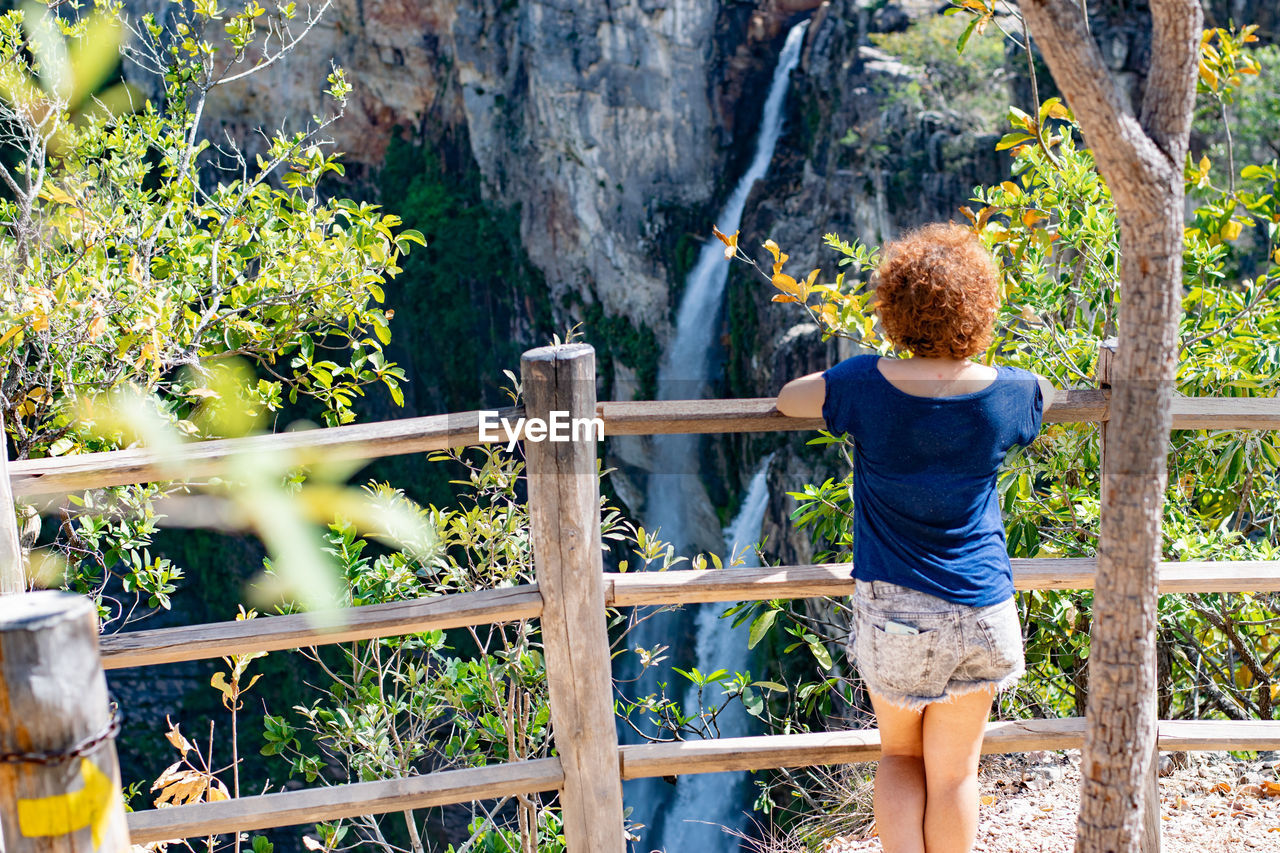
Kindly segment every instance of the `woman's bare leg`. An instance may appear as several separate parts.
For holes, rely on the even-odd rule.
[[[927,797],[923,824],[926,853],[968,853],[972,850],[977,830],[978,798],[977,773],[981,745],[994,693],[992,689],[962,695],[951,701],[932,703],[926,707],[923,717],[922,737]]]
[[[923,712],[907,710],[888,701],[873,692],[870,696],[881,736],[882,756],[877,767],[874,791],[874,812],[877,829],[885,853],[925,853],[924,821],[926,808],[926,782],[922,735]]]

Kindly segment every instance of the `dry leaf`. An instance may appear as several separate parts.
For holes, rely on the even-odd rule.
[[[1226,794],[1231,793],[1231,786],[1224,782],[1218,782],[1210,788],[1210,792]]]
[[[209,776],[199,771],[185,770],[170,774],[166,773],[162,778],[170,775],[170,779],[154,802],[155,806],[159,808],[168,805],[182,805],[200,801],[209,785]]]
[[[157,790],[172,782],[179,772],[182,765],[181,760],[169,766],[154,782],[151,790]]]
[[[982,805],[991,805],[995,803],[997,798],[993,795],[982,795],[980,799]]]
[[[715,236],[725,244],[725,259],[731,259],[736,255],[739,235],[739,231],[735,231],[733,235],[726,235],[713,225],[713,232]]]
[[[176,749],[180,751],[183,757],[193,748],[189,741],[180,733],[180,728],[179,724],[171,724],[170,729],[166,732],[165,736],[169,743]]]

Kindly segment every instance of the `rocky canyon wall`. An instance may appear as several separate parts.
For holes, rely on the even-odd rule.
[[[253,128],[282,121],[294,127],[327,109],[320,91],[332,64],[343,65],[356,89],[345,115],[328,134],[359,176],[380,169],[394,129],[440,150],[448,166],[478,166],[486,196],[498,206],[519,209],[520,245],[546,279],[559,320],[581,316],[580,305],[599,302],[604,314],[653,327],[665,338],[676,244],[687,228],[703,235],[705,214],[749,147],[760,104],[742,94],[767,84],[772,57],[787,20],[817,3],[798,0],[722,3],[715,0],[611,0],[599,3],[553,0],[334,0],[322,20],[290,56],[243,82],[218,89],[206,110],[208,126],[253,144]],[[131,11],[165,14],[170,5],[160,0],[130,0]]]

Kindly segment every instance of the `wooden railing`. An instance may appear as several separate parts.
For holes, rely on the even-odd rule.
[[[569,849],[589,853],[624,850],[621,779],[875,760],[879,755],[879,732],[868,730],[618,746],[614,721],[604,616],[608,607],[849,595],[848,564],[618,574],[602,572],[595,446],[583,442],[560,444],[525,442],[537,584],[352,608],[338,627],[320,627],[301,615],[133,632],[100,639],[101,667],[117,669],[535,618],[542,621],[556,757],[375,782],[341,785],[138,812],[127,817],[133,843],[261,829],[540,791],[558,791]],[[196,443],[184,448],[180,464],[145,449],[16,462],[7,467],[15,495],[56,494],[111,485],[212,476],[224,472],[235,455],[246,450],[286,451],[302,462],[312,458],[364,459],[481,443],[477,411],[333,429]],[[526,409],[504,411],[503,416],[545,417],[554,409],[602,417],[607,435],[814,430],[822,421],[784,418],[770,399],[612,403],[595,403],[594,352],[584,344],[530,350],[522,361]],[[1160,568],[1160,592],[1230,592],[1280,590],[1280,561],[1262,562],[1164,562]],[[1280,749],[1280,722],[1161,721],[1158,726],[1160,749]],[[1173,429],[1280,429],[1280,399],[1175,398]],[[987,753],[1080,747],[1084,735],[1082,718],[990,723],[982,749]],[[1019,589],[1091,589],[1097,567],[1093,559],[1014,559],[1014,585]],[[1106,422],[1108,401],[1103,390],[1058,392],[1046,408],[1045,422]]]

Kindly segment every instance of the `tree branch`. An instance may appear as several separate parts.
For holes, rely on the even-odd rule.
[[[1173,163],[1175,167],[1180,168],[1192,119],[1198,70],[1200,36],[1203,24],[1203,13],[1198,0],[1150,0],[1153,26],[1151,58],[1141,109],[1140,124],[1146,134]],[[1179,93],[1182,97],[1170,97],[1170,93]]]
[[[1070,94],[1068,100],[1101,172],[1105,176],[1118,203],[1131,209],[1145,207],[1144,186],[1167,186],[1172,172],[1181,170],[1181,163],[1175,163],[1147,134],[1107,70],[1107,66],[1079,8],[1072,0],[1020,0],[1019,6],[1030,26],[1032,34],[1060,90]],[[1195,0],[1166,0],[1166,4],[1188,2]],[[1159,206],[1153,198],[1151,208]]]

